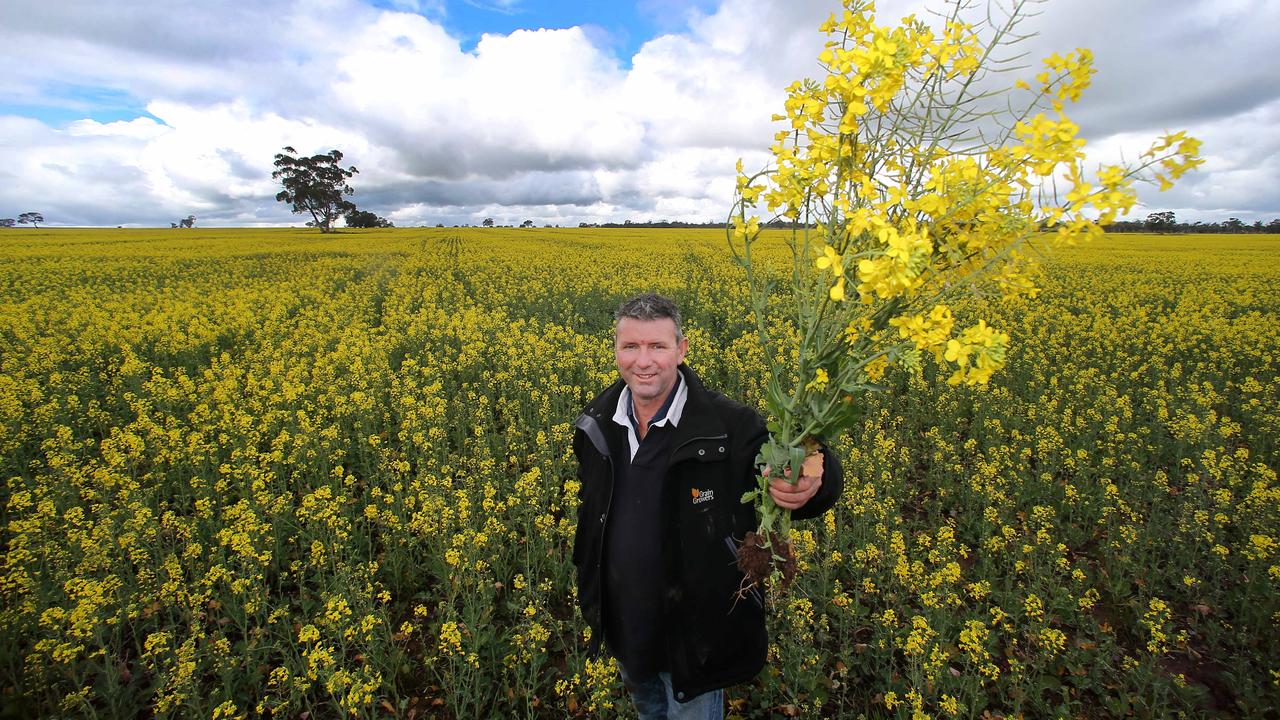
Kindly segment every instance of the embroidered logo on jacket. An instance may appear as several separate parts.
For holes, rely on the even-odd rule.
[[[692,503],[695,504],[712,501],[714,498],[714,490],[700,490],[696,488],[691,489]]]

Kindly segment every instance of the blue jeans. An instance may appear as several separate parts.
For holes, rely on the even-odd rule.
[[[675,700],[670,673],[660,672],[647,678],[637,679],[629,675],[619,662],[622,678],[638,714],[640,720],[724,720],[724,692],[720,689],[701,694],[684,703]]]

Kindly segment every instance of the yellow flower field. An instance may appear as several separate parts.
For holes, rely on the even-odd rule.
[[[310,230],[41,230],[4,232],[0,249],[0,454],[4,558],[0,574],[0,717],[536,717],[625,717],[630,711],[611,663],[587,657],[569,557],[577,503],[570,429],[580,407],[612,378],[611,312],[624,297],[649,288],[672,295],[688,314],[689,361],[712,386],[759,406],[765,377],[742,277],[719,230],[397,229],[322,235]],[[860,429],[837,444],[846,468],[846,494],[831,515],[792,531],[802,571],[795,587],[775,599],[770,665],[755,683],[729,692],[736,717],[1268,717],[1280,700],[1280,236],[1110,236],[1049,258],[1039,302],[999,305],[974,296],[967,307],[1010,333],[1008,364],[985,389],[938,382],[890,367]],[[761,241],[766,261],[789,262],[781,233]]]

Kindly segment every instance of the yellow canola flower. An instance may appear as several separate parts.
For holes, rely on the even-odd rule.
[[[320,634],[317,628],[311,624],[307,624],[300,629],[298,635],[298,641],[302,643],[309,643],[314,642],[320,638]]]
[[[869,107],[864,101],[866,94],[866,89],[859,85],[852,88],[844,99],[845,103],[845,111],[841,118],[839,129],[840,134],[850,134],[856,132],[858,128],[858,119],[869,111]]]
[[[746,202],[754,204],[765,187],[759,184],[753,185],[750,179],[744,172],[742,159],[738,159],[736,165],[736,183],[737,191]]]
[[[1093,52],[1085,48],[1078,48],[1076,52],[1063,56],[1055,53],[1042,61],[1048,69],[1037,76],[1047,94],[1052,90],[1052,86],[1060,80],[1061,84],[1055,93],[1058,100],[1078,101],[1083,91],[1090,86],[1092,77],[1097,72],[1093,67]]]
[[[820,368],[815,371],[815,376],[806,386],[806,390],[821,389],[825,387],[829,381],[829,375],[825,369]]]
[[[759,218],[754,216],[747,219],[745,223],[735,220],[733,224],[733,239],[735,243],[742,243],[752,238],[759,233]]]
[[[829,269],[837,280],[829,290],[829,298],[834,301],[843,301],[845,297],[844,259],[832,246],[824,244],[823,255],[815,260],[816,267],[821,270]]]
[[[899,329],[899,337],[912,340],[918,350],[936,349],[945,344],[950,337],[955,323],[951,311],[946,305],[936,305],[927,316],[923,315],[897,316],[889,321],[890,325]]]
[[[1032,170],[1039,176],[1048,176],[1054,173],[1060,164],[1074,162],[1084,157],[1083,148],[1086,140],[1078,137],[1079,127],[1061,112],[1056,120],[1049,118],[1041,112],[1028,121],[1020,121],[1015,125],[1014,133],[1024,144],[1017,149],[1032,163]]]
[[[1009,339],[1008,335],[988,327],[984,320],[979,320],[978,324],[963,331],[960,337],[949,340],[944,354],[945,360],[956,364],[957,368],[948,380],[948,384],[986,385],[994,371],[1003,367]]]
[[[869,303],[875,298],[886,299],[910,293],[919,287],[923,281],[921,275],[929,262],[933,249],[926,227],[915,228],[914,224],[907,231],[901,232],[892,226],[882,225],[877,231],[877,237],[885,247],[882,256],[859,261],[857,273],[860,281],[858,291],[864,303]]]

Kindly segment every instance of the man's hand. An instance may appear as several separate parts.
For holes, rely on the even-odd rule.
[[[793,484],[787,478],[770,477],[770,495],[778,506],[790,510],[798,509],[817,493],[822,484],[823,458],[820,452],[815,451],[805,458],[799,480]],[[766,466],[763,475],[769,477],[771,469]],[[790,474],[789,468],[787,474],[788,478]]]

